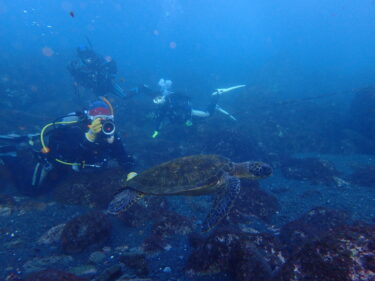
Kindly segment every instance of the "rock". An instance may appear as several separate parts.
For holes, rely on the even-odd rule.
[[[122,213],[118,216],[125,225],[125,226],[130,227],[142,228],[150,223],[155,221],[155,218],[157,218],[165,212],[165,210],[168,210],[168,205],[166,200],[164,197],[156,196],[146,196],[135,204],[125,212]]]
[[[192,232],[192,225],[191,221],[187,218],[181,215],[171,211],[165,211],[162,213],[160,213],[155,222],[152,226],[152,234],[146,238],[142,245],[143,249],[147,252],[155,252],[163,250],[170,250],[170,246],[168,243],[168,239],[175,235],[186,235]]]
[[[356,92],[350,106],[349,119],[348,117],[350,127],[365,137],[370,140],[374,139],[375,135],[375,115],[374,111],[375,101],[375,87],[367,87],[369,88],[364,88]],[[375,148],[368,147],[368,150],[361,150],[364,152],[373,153]],[[358,146],[362,145],[359,142]],[[364,147],[367,148],[367,146]]]
[[[76,275],[58,270],[50,269],[46,270],[45,270],[29,274],[25,279],[25,281],[88,281],[88,279],[76,276]]]
[[[69,272],[78,276],[92,276],[96,274],[97,273],[97,269],[94,266],[90,265],[81,265],[69,269]]]
[[[19,239],[15,239],[11,241],[3,244],[3,247],[7,249],[11,249],[23,247],[25,246],[25,242],[23,240]]]
[[[239,195],[228,217],[226,222],[227,224],[240,223],[249,223],[249,216],[256,216],[265,221],[269,223],[272,217],[280,208],[278,201],[273,195],[269,194],[261,189],[258,182],[253,180],[245,179],[241,179],[241,190]]]
[[[285,261],[281,251],[281,244],[276,238],[268,234],[248,234],[231,230],[217,230],[206,239],[195,237],[192,241],[195,249],[188,259],[186,270],[190,275],[199,274],[209,274],[221,272],[226,272],[231,274],[236,281],[255,280],[269,280],[274,272],[278,270]]]
[[[61,256],[52,256],[39,258],[39,257],[33,259],[26,262],[23,266],[25,273],[28,273],[42,270],[53,267],[62,267],[67,265],[73,262],[73,258],[70,256],[63,255]]]
[[[371,165],[366,165],[368,166],[357,167],[354,171],[350,176],[350,182],[356,185],[370,187],[375,187],[375,166]]]
[[[163,270],[163,272],[168,273],[172,272],[172,269],[169,267],[165,267]]]
[[[117,280],[116,278],[120,277],[122,273],[122,269],[121,265],[117,264],[116,264],[105,270],[91,281],[108,281]]]
[[[317,158],[305,158],[301,159],[297,158],[287,158],[282,160],[281,172],[285,178],[297,180],[307,181],[311,183],[311,184],[320,185],[337,186],[338,183],[336,179],[339,175],[339,173],[331,162]]]
[[[93,252],[89,257],[89,261],[95,264],[98,264],[102,262],[106,257],[106,256],[103,252],[97,251]]]
[[[323,281],[329,281],[333,280],[348,281],[358,280],[363,281],[375,281],[375,226],[363,225],[359,226],[345,226],[334,229],[325,236],[318,240],[304,245],[296,254],[292,256],[282,268],[279,273],[273,280],[278,281],[316,280]]]
[[[0,216],[5,217],[10,216],[12,212],[12,209],[10,207],[4,206],[0,206]]]
[[[124,254],[119,257],[120,262],[134,271],[134,272],[137,276],[144,277],[148,275],[149,273],[146,257],[144,254]]]
[[[67,223],[64,228],[61,237],[61,245],[64,252],[69,254],[74,253],[78,253],[83,251],[89,247],[94,245],[99,246],[105,242],[109,237],[111,233],[111,224],[107,216],[99,212],[90,212],[88,214],[76,217]]]
[[[286,244],[286,253],[291,253],[301,246],[305,243],[316,239],[320,237],[325,234],[329,231],[341,225],[346,225],[350,217],[345,213],[341,211],[336,210],[323,207],[318,207],[311,210],[298,219],[294,221],[288,223],[281,228],[280,234],[280,238],[282,242]]]
[[[60,241],[63,230],[65,226],[65,224],[60,224],[53,227],[46,232],[41,236],[37,242],[37,244],[44,245],[48,245],[52,244],[57,243]]]
[[[143,278],[130,278],[129,276],[125,275],[126,276],[122,276],[118,279],[115,280],[118,281],[152,281],[157,279]]]
[[[95,173],[70,173],[67,178],[62,181],[60,181],[54,189],[54,195],[56,200],[65,204],[83,205],[83,206],[99,208],[103,209],[107,208],[109,202],[113,199],[113,195],[117,192],[123,178],[122,175],[126,174],[124,170],[120,169],[106,169],[108,170],[99,171]]]
[[[6,276],[5,281],[23,281],[26,280],[20,277],[22,276],[18,276],[20,275],[13,273],[11,273]]]

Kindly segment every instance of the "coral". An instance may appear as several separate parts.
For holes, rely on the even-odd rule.
[[[106,241],[109,237],[111,233],[111,224],[107,216],[101,213],[97,212],[91,212],[85,215],[79,216],[66,223],[61,236],[61,244],[62,248],[65,253],[78,253],[84,251],[88,247],[92,245],[99,245]]]

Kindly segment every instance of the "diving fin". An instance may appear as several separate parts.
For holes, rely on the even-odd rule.
[[[237,86],[233,86],[228,88],[222,88],[216,89],[216,91],[211,94],[213,95],[220,95],[227,92],[233,91],[233,90],[245,87],[247,85],[235,85]]]
[[[216,105],[216,110],[222,113],[227,116],[231,119],[235,121],[237,121],[237,119],[232,115],[228,112],[218,105]]]

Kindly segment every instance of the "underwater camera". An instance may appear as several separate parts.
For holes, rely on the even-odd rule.
[[[108,135],[113,135],[115,131],[115,125],[113,121],[111,120],[106,120],[102,121],[102,130],[103,134]]]

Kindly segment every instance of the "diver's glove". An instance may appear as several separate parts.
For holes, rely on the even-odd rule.
[[[159,132],[158,131],[154,131],[153,136],[152,134],[152,138],[156,138],[159,134]]]
[[[89,127],[91,128],[86,133],[85,135],[87,140],[91,142],[94,142],[98,133],[102,130],[102,125],[101,120],[100,118],[96,118]]]
[[[127,174],[127,177],[126,181],[128,181],[132,179],[136,176],[139,175],[135,172],[131,172]]]
[[[81,168],[81,165],[76,163],[75,162],[72,166],[72,170],[76,172],[80,172]]]

